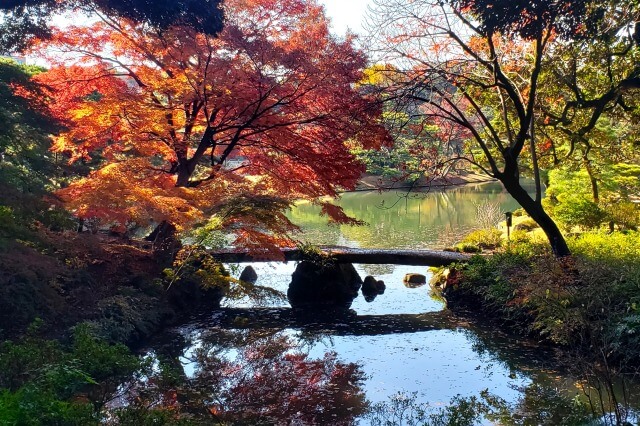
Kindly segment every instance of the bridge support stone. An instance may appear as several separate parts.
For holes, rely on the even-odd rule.
[[[349,263],[328,262],[320,264],[309,261],[301,261],[292,275],[287,295],[290,305],[295,308],[349,308],[356,297],[363,282],[353,265]]]

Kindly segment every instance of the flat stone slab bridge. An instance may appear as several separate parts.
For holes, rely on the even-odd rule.
[[[431,250],[365,249],[331,246],[320,246],[319,249],[324,253],[331,256],[339,263],[389,264],[408,265],[445,266],[455,262],[466,261],[470,259],[470,255],[455,252]],[[213,250],[209,252],[216,260],[225,263],[246,263],[274,261],[273,257],[240,251],[221,251]],[[286,248],[281,250],[285,261],[299,261],[304,260],[304,251],[297,249],[290,249]]]

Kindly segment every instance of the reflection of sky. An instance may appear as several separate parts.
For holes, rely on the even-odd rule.
[[[510,371],[497,361],[489,356],[482,356],[472,350],[472,344],[464,333],[452,330],[439,330],[407,334],[371,336],[333,336],[333,344],[323,341],[313,347],[310,352],[312,357],[320,357],[327,351],[337,351],[340,361],[360,363],[369,378],[365,384],[367,398],[373,402],[388,401],[389,397],[399,392],[418,392],[418,401],[432,404],[446,404],[456,395],[468,396],[477,395],[485,389],[508,400],[515,400],[519,394],[511,385],[525,385],[530,381],[523,376],[518,374],[514,380],[510,378]]]
[[[391,265],[361,265],[357,264],[354,266],[363,280],[368,275],[372,275],[378,280],[384,281],[386,286],[385,293],[376,297],[374,301],[370,303],[365,301],[361,293],[350,307],[360,315],[414,314],[437,311],[443,308],[442,303],[431,298],[429,294],[430,290],[428,285],[416,288],[408,288],[404,286],[403,279],[406,273],[419,273],[427,276],[427,281],[431,275],[426,266]],[[271,262],[273,263],[258,263],[252,264],[258,275],[257,285],[270,287],[285,293],[291,280],[291,276],[295,269],[295,262],[283,263]],[[248,298],[238,301],[231,301],[226,303],[227,306],[240,307],[248,307],[252,306]],[[270,306],[289,307],[289,303],[285,301]]]
[[[524,385],[530,381],[521,374],[513,375],[504,365],[487,353],[481,354],[474,352],[470,332],[459,330],[437,330],[424,332],[367,336],[330,336],[313,342],[304,348],[312,358],[320,358],[328,351],[336,351],[341,362],[354,362],[360,364],[368,378],[364,386],[367,398],[374,402],[388,401],[389,397],[399,392],[418,392],[419,401],[433,404],[448,403],[455,395],[472,396],[485,389],[508,400],[515,400],[518,394],[512,385]],[[415,314],[443,310],[442,303],[431,298],[428,285],[416,288],[404,287],[403,280],[405,273],[423,273],[429,279],[430,274],[425,266],[391,265],[355,265],[362,278],[372,272],[377,272],[374,276],[386,283],[386,291],[369,304],[360,294],[351,307],[360,315],[378,315]],[[287,264],[269,263],[257,263],[252,265],[256,270],[259,278],[256,284],[270,286],[285,292],[296,264],[292,262]],[[299,336],[299,332],[286,330],[287,334],[293,337]],[[250,306],[247,301],[233,306]],[[289,306],[285,301],[281,306]]]

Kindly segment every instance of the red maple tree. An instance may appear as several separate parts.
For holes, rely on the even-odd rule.
[[[41,46],[56,52],[53,68],[38,79],[52,88],[57,114],[68,122],[69,130],[56,138],[52,150],[69,155],[71,161],[94,159],[101,162],[97,169],[57,193],[79,217],[97,217],[121,226],[131,222],[141,225],[165,220],[181,226],[206,218],[235,197],[291,202],[302,197],[323,205],[322,196],[336,197],[339,190],[353,188],[363,169],[350,152],[349,145],[359,144],[370,149],[385,141],[385,133],[377,121],[380,111],[373,102],[356,89],[367,58],[354,46],[352,37],[337,39],[329,33],[322,7],[309,0],[230,0],[225,2],[226,26],[217,38],[178,25],[163,31],[103,15],[93,26],[62,29]],[[345,221],[346,217],[333,207],[323,209],[335,219]],[[280,220],[279,231],[287,229]]]

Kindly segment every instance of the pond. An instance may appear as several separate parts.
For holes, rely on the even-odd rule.
[[[556,369],[555,353],[531,342],[514,340],[487,324],[454,315],[445,309],[443,301],[432,295],[428,285],[410,289],[402,283],[406,273],[430,274],[425,266],[387,265],[354,265],[361,277],[372,275],[386,283],[385,293],[368,302],[361,295],[353,302],[350,313],[293,313],[286,300],[267,300],[259,305],[247,298],[225,303],[220,311],[196,317],[189,323],[172,330],[156,342],[150,352],[159,359],[171,359],[190,384],[190,395],[199,395],[216,420],[252,424],[438,424],[470,413],[489,425],[503,416],[530,416],[533,424],[555,424],[571,414],[573,398],[582,394],[579,385]],[[362,227],[326,226],[315,207],[307,204],[298,205],[290,216],[303,230],[301,236],[306,242],[367,248],[439,248],[451,244],[456,237],[474,228],[476,220],[476,205],[483,202],[498,203],[503,211],[517,209],[517,205],[497,184],[484,184],[402,198],[393,193],[345,193],[340,202],[347,213],[369,223]],[[255,263],[259,285],[286,292],[295,264]]]
[[[365,221],[367,226],[326,226],[326,218],[319,216],[319,208],[308,203],[298,204],[289,217],[302,228],[301,240],[315,244],[336,245],[367,248],[425,248],[436,249],[451,245],[478,226],[476,207],[483,204],[497,204],[503,212],[514,210],[520,206],[502,187],[500,183],[490,183],[472,184],[427,192],[409,193],[400,190],[380,193],[376,191],[354,192],[343,194],[339,204],[349,216]]]

